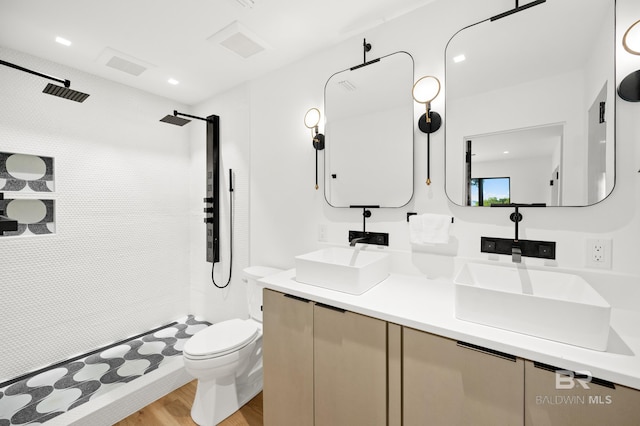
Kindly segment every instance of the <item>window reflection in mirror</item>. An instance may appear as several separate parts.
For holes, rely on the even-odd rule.
[[[446,162],[446,193],[453,202],[460,205],[471,205],[471,178],[509,176],[511,183],[511,203],[544,203],[549,206],[578,206],[594,204],[605,198],[613,189],[615,177],[615,157],[614,138],[615,120],[614,29],[615,0],[595,0],[585,3],[578,0],[550,0],[528,9],[494,21],[487,20],[463,29],[453,36],[446,48],[445,112]],[[492,144],[498,149],[490,159],[482,152]],[[473,156],[468,160],[468,141],[472,141]]]
[[[489,206],[499,204],[510,204],[510,177],[484,177],[482,178],[474,178],[470,179],[471,206]]]
[[[477,135],[465,138],[467,152],[465,157],[472,161],[466,168],[467,191],[473,192],[474,188],[471,184],[474,179],[480,179],[488,177],[501,176],[510,181],[509,200],[513,203],[530,204],[534,203],[555,206],[559,205],[560,194],[557,190],[561,187],[560,174],[564,127],[563,123],[533,128],[512,130],[493,134]],[[475,204],[472,196],[470,206],[491,206],[488,202]],[[500,204],[499,197],[494,202]]]

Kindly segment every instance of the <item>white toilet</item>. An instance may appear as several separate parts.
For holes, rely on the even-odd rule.
[[[262,286],[258,284],[257,279],[282,271],[274,268],[255,266],[242,270],[247,283],[248,304],[250,319],[233,319],[214,324],[194,334],[184,345],[183,354],[185,369],[189,374],[198,379],[196,395],[191,412],[192,419],[200,426],[214,426],[236,411],[261,391],[263,383],[262,364]]]

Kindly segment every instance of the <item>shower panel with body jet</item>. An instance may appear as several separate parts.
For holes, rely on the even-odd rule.
[[[191,121],[183,116],[193,119],[201,120],[206,122],[206,196],[204,199],[205,205],[204,211],[206,215],[204,219],[206,226],[207,239],[206,262],[216,263],[220,261],[219,240],[219,150],[220,135],[219,128],[219,116],[215,115],[211,115],[204,118],[183,113],[174,110],[172,115],[167,115],[159,121],[175,125],[183,126]]]

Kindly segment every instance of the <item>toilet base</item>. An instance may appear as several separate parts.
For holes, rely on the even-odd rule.
[[[212,426],[216,425],[237,411],[259,393],[262,389],[262,373],[261,369],[253,374],[243,377],[236,378],[232,375],[221,378],[209,380],[198,380],[196,393],[193,405],[191,411],[191,416],[194,422],[201,426]]]
[[[213,380],[199,380],[197,384],[197,390],[191,412],[192,419],[200,426],[214,426],[236,411],[240,407],[237,395],[236,384],[234,376],[229,376],[220,378]]]
[[[185,370],[198,380],[196,393],[191,411],[191,417],[199,426],[214,426],[238,410],[261,391],[263,385],[262,342],[261,327],[260,332],[255,340],[238,351],[214,358],[204,359],[192,359],[187,356],[185,358]]]

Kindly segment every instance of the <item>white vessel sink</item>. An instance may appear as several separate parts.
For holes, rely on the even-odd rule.
[[[522,266],[504,266],[469,263],[463,267],[454,280],[455,292],[455,318],[600,351],[606,350],[610,325],[610,305],[582,278],[573,274],[527,269]]]
[[[376,251],[361,250],[360,248],[352,248],[330,247],[295,257],[296,275],[296,281],[346,293],[359,295],[365,292],[388,277],[389,273],[389,258],[388,254]]]

